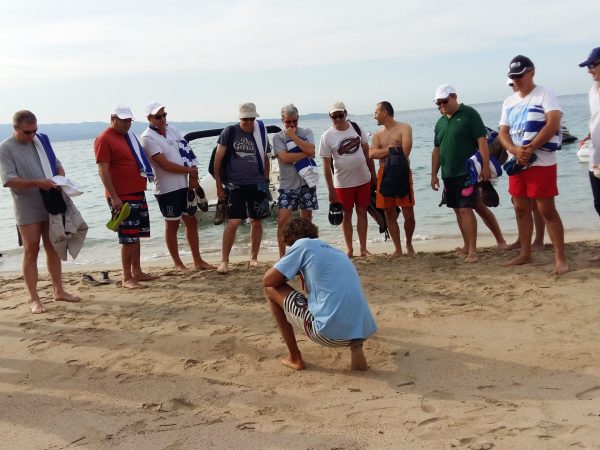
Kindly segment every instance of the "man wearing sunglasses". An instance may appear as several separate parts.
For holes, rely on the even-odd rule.
[[[13,136],[0,143],[0,177],[3,186],[10,189],[13,199],[16,224],[24,247],[23,264],[23,277],[30,296],[32,313],[37,314],[47,312],[37,292],[38,271],[37,267],[40,239],[42,240],[46,255],[47,268],[52,280],[54,300],[76,302],[81,299],[66,292],[62,284],[61,261],[50,239],[49,232],[49,214],[42,199],[41,190],[46,191],[57,188],[56,184],[45,175],[42,159],[44,156],[36,143],[37,121],[36,117],[31,111],[24,110],[15,112],[13,118]],[[55,168],[57,175],[65,175],[61,162],[56,158],[51,162],[48,157],[46,161]]]
[[[361,257],[370,255],[366,247],[367,231],[367,209],[370,203],[370,197],[371,187],[375,187],[377,182],[373,161],[369,157],[369,147],[367,135],[362,128],[348,120],[346,108],[343,102],[334,102],[329,109],[329,116],[333,125],[321,135],[319,154],[323,159],[323,171],[328,188],[330,203],[340,202],[343,209],[343,218],[342,227],[348,256],[353,258],[353,236],[352,217],[353,209],[356,209],[357,221],[357,229]]]
[[[591,147],[589,161],[589,178],[591,183],[594,201],[594,205],[597,212],[600,216],[600,46],[593,49],[586,60],[579,64],[580,67],[586,67],[594,82],[589,92],[589,103],[591,116],[589,124],[590,128],[590,132],[584,141],[591,140],[592,145]],[[600,254],[591,258],[589,262],[600,262]]]
[[[222,261],[217,270],[220,274],[226,274],[229,270],[229,258],[236,236],[237,230],[242,221],[249,217],[251,226],[251,241],[250,268],[259,265],[257,260],[263,233],[262,220],[270,215],[269,200],[269,155],[271,148],[263,125],[257,121],[258,114],[254,103],[244,103],[239,106],[239,124],[224,129],[219,137],[214,162],[216,185],[218,200],[227,201],[227,223],[224,230],[222,245]],[[226,164],[226,179],[222,179],[221,164]]]
[[[314,180],[300,174],[309,167],[302,165],[301,161],[310,164],[306,159],[312,160],[315,155],[315,149],[313,132],[307,128],[298,127],[299,119],[298,109],[292,104],[281,107],[281,119],[285,129],[275,135],[273,139],[273,150],[279,161],[280,180],[278,202],[278,228],[277,232],[279,252],[280,257],[284,255],[286,246],[282,233],[283,226],[292,216],[293,211],[300,210],[300,216],[312,222],[312,212],[318,209],[318,204],[316,190],[316,184],[318,177],[316,171],[310,171],[310,175]]]
[[[432,163],[431,186],[436,192],[439,188],[438,171],[441,167],[444,184],[442,201],[450,208],[454,210],[463,239],[466,251],[465,262],[474,263],[478,261],[476,245],[477,237],[477,223],[473,210],[478,205],[478,190],[472,185],[467,187],[467,161],[478,148],[482,157],[482,168],[481,173],[483,181],[488,181],[490,177],[489,156],[489,150],[486,135],[486,129],[480,116],[475,109],[458,102],[455,88],[447,83],[438,87],[435,94],[434,101],[442,114],[436,123],[434,135],[434,147],[432,153]]]
[[[516,165],[520,170],[509,177],[509,192],[512,197],[516,213],[520,244],[520,254],[509,261],[505,265],[520,265],[532,262],[531,238],[533,231],[533,221],[531,199],[535,201],[543,219],[555,250],[555,258],[554,273],[558,275],[568,272],[569,268],[564,250],[564,231],[561,219],[556,209],[554,197],[558,195],[556,151],[561,147],[561,125],[562,111],[558,100],[552,91],[534,83],[535,67],[531,59],[522,55],[518,55],[510,61],[508,76],[513,82],[516,92],[504,100],[499,131],[500,141],[511,157],[516,159]]]
[[[146,113],[149,126],[143,133],[141,137],[141,142],[147,157],[153,166],[155,174],[155,179],[153,192],[156,198],[165,221],[165,239],[168,250],[174,262],[176,269],[185,272],[190,271],[183,263],[179,255],[177,234],[181,219],[185,224],[186,234],[193,260],[195,270],[215,269],[212,265],[203,260],[200,254],[197,221],[194,215],[195,211],[188,211],[187,207],[189,195],[194,201],[196,196],[195,189],[199,186],[197,166],[198,161],[188,144],[176,128],[167,124],[167,113],[164,106],[157,102],[153,102],[146,106]]]

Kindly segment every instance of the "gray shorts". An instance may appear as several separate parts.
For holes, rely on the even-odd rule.
[[[299,329],[302,329],[311,340],[321,345],[332,347],[349,347],[353,340],[338,340],[330,339],[318,333],[314,326],[314,318],[308,309],[308,302],[306,297],[300,292],[293,290],[285,298],[283,304],[283,308],[288,322]]]

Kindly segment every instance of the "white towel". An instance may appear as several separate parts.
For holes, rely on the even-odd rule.
[[[45,178],[49,179],[53,179],[53,174],[48,157],[42,143],[36,135],[33,140],[34,146],[37,152],[41,163]]]

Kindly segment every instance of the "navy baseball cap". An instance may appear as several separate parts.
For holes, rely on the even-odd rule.
[[[330,224],[336,226],[341,224],[343,220],[343,207],[339,202],[335,202],[330,204],[328,219]]]
[[[512,59],[509,65],[509,71],[507,75],[509,77],[516,75],[520,75],[524,73],[529,70],[534,69],[534,65],[532,61],[527,57],[522,55],[518,55]]]
[[[600,60],[600,47],[598,47],[593,49],[586,60],[579,64],[579,67],[584,67],[589,65],[595,62]]]

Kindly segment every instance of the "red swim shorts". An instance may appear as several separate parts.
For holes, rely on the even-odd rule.
[[[536,199],[537,198],[550,198],[558,195],[557,180],[557,164],[550,166],[533,166],[514,175],[509,176],[509,192],[512,197],[524,197]]]
[[[369,207],[370,201],[371,185],[370,181],[362,185],[346,188],[335,188],[337,199],[341,203],[344,210],[350,210],[354,208],[354,205],[365,208]]]

